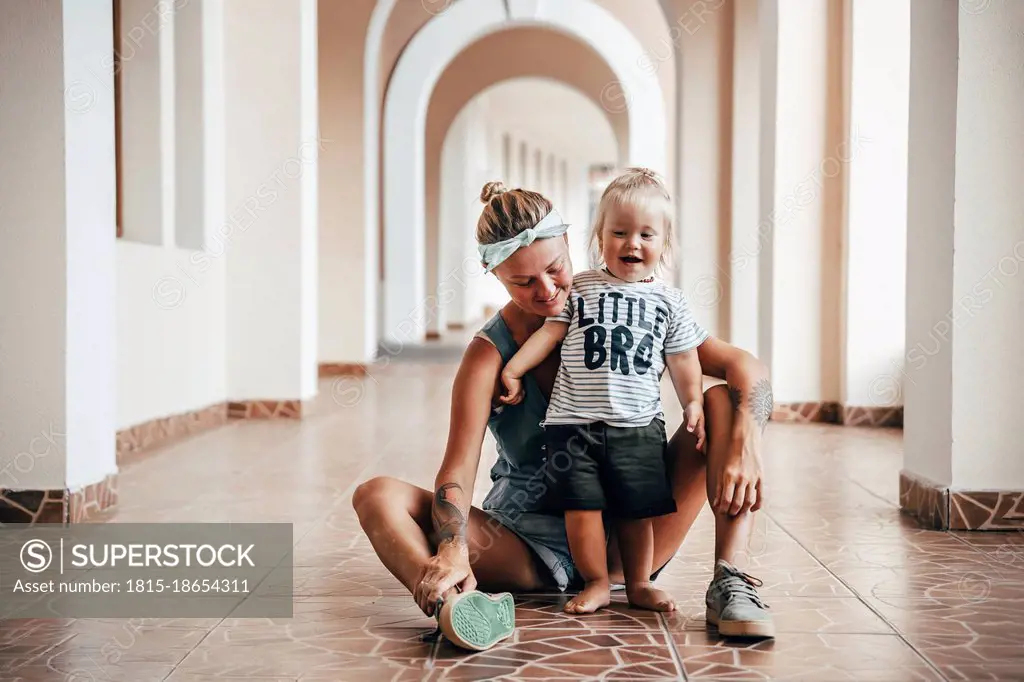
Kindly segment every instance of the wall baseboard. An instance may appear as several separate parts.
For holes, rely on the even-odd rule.
[[[228,418],[228,404],[223,402],[197,410],[143,422],[117,432],[116,436],[117,448],[117,460],[119,467],[127,463],[136,455],[146,450],[164,445],[182,438],[215,428],[226,423]]]
[[[1024,490],[995,490],[981,491],[955,490],[904,470],[900,472],[899,488],[901,510],[915,517],[928,527],[940,530],[986,531],[1024,530]]]
[[[76,491],[62,490],[22,490],[0,489],[0,524],[54,524],[85,523],[95,518],[100,513],[117,505],[117,474],[111,474],[103,480]]]
[[[818,402],[776,403],[771,417],[772,421],[796,423],[823,423],[870,427],[903,427],[903,406],[885,407],[863,406],[844,406],[837,402],[827,401]]]
[[[368,374],[367,365],[358,363],[320,363],[318,367],[318,376],[322,378],[324,377],[345,376],[364,376]]]

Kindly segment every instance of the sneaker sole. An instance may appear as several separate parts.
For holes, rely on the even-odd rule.
[[[453,643],[463,648],[479,651],[489,649],[499,642],[509,637],[515,631],[515,608],[514,599],[510,593],[503,593],[492,595],[476,591],[472,591],[456,595],[442,607],[439,624],[444,635]]]
[[[720,622],[717,614],[711,608],[706,608],[706,621],[714,625],[721,635],[731,637],[741,637],[774,638],[775,634],[774,623],[770,621],[730,621]]]

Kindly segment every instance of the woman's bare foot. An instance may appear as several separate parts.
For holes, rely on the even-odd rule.
[[[675,610],[676,606],[673,598],[666,592],[656,588],[649,582],[627,584],[626,590],[628,599],[631,606],[657,611],[670,612]]]
[[[563,610],[567,613],[576,614],[593,613],[598,609],[608,606],[610,602],[610,583],[607,579],[587,581],[583,590],[566,604]]]

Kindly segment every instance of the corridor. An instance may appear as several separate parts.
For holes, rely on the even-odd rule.
[[[1024,422],[1017,410],[1024,369],[1024,126],[1024,0],[0,0],[0,541],[28,535],[18,551],[0,552],[0,682],[387,680],[1024,680]],[[723,479],[765,467],[765,504],[739,568],[756,577],[774,620],[774,640],[727,642],[705,624],[704,596],[714,569],[714,520],[707,508],[657,582],[680,606],[669,615],[631,609],[622,591],[598,614],[572,617],[561,610],[572,594],[516,594],[516,632],[483,654],[455,649],[378,558],[351,507],[356,486],[378,475],[399,477],[466,505],[472,472],[456,461],[437,477],[448,439],[452,387],[468,341],[499,309],[511,314],[492,330],[501,356],[474,355],[460,426],[485,417],[484,396],[511,352],[563,304],[578,318],[565,363],[581,346],[597,374],[567,379],[548,405],[585,399],[610,375],[627,396],[645,396],[644,427],[660,383],[670,430],[682,420],[670,377],[648,369],[693,340],[703,372],[727,380],[739,416],[733,458],[716,458]],[[262,521],[290,528],[274,561],[291,582],[257,581],[290,618],[240,609],[233,595],[158,596],[125,616],[117,594],[25,616],[23,601],[52,590],[26,589],[4,559],[39,582],[65,565],[36,533],[150,533],[134,548],[199,547],[193,539],[159,544],[156,535]],[[497,435],[520,442],[509,471],[547,467],[535,406],[490,420],[472,498],[479,507],[488,492]],[[587,302],[587,270],[648,264]],[[412,523],[384,487],[363,516]],[[749,584],[734,574],[720,612]],[[635,297],[623,287],[650,283],[657,298]],[[656,507],[655,493],[616,496]],[[574,422],[611,421],[583,409]],[[753,436],[771,414],[761,452]],[[635,254],[607,247],[627,237]]]
[[[622,594],[613,595],[613,607],[595,615],[572,617],[560,612],[567,595],[518,595],[516,635],[488,652],[468,655],[444,641],[428,641],[434,626],[374,556],[349,504],[357,483],[377,474],[396,475],[429,487],[444,448],[453,364],[416,360],[371,370],[367,379],[321,379],[319,397],[304,420],[242,421],[145,453],[121,472],[119,506],[102,519],[115,522],[222,522],[285,521],[294,523],[294,619],[13,621],[0,629],[0,679],[89,681],[335,680],[339,681],[544,679],[548,680],[707,679],[732,680],[1020,680],[1024,670],[1020,609],[1024,601],[1024,535],[927,531],[899,512],[897,486],[902,436],[901,430],[771,422],[765,435],[769,501],[750,542],[748,571],[765,582],[761,591],[776,618],[777,639],[765,642],[724,641],[703,625],[703,592],[710,578],[713,546],[709,514],[703,513],[692,534],[660,579],[681,604],[678,612],[666,617],[627,608]],[[495,455],[489,435],[474,497],[478,504],[488,488],[487,471]],[[679,424],[679,408],[668,402],[670,428]]]

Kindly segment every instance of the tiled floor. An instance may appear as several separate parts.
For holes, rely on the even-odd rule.
[[[769,504],[751,541],[751,571],[764,581],[763,595],[772,606],[779,634],[773,642],[726,642],[704,628],[702,595],[710,576],[713,542],[709,517],[704,515],[661,580],[679,600],[680,612],[667,617],[626,608],[620,595],[608,611],[585,617],[568,617],[559,610],[566,597],[531,595],[519,599],[515,637],[489,652],[471,655],[425,638],[434,628],[372,554],[349,506],[355,484],[375,474],[397,474],[425,486],[431,483],[446,440],[452,364],[395,361],[358,383],[354,379],[324,380],[315,411],[302,422],[240,422],[153,453],[121,474],[121,505],[110,521],[290,521],[295,527],[295,613],[291,620],[87,621],[17,621],[0,624],[0,680],[96,680],[365,680],[604,679],[999,680],[1024,678],[1024,536],[939,533],[919,529],[897,511],[897,474],[902,460],[900,431],[771,423],[766,438]],[[476,501],[486,493],[488,461],[480,469]],[[668,410],[672,427],[678,423],[678,409]],[[489,439],[484,458],[494,457]]]

